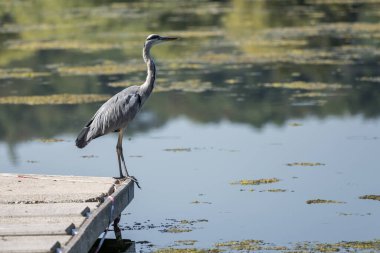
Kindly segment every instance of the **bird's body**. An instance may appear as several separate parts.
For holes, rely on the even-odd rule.
[[[76,140],[76,146],[80,148],[84,147],[92,140],[106,134],[113,132],[119,132],[118,142],[116,147],[118,156],[119,163],[120,177],[123,177],[120,159],[123,163],[126,174],[129,178],[122,151],[122,139],[123,129],[132,121],[152,92],[154,87],[156,76],[156,70],[154,62],[150,54],[150,50],[152,46],[159,43],[176,39],[172,37],[163,37],[153,34],[148,36],[143,49],[143,58],[147,66],[147,77],[145,82],[139,86],[131,86],[123,90],[116,94],[103,104],[80,132]]]
[[[91,140],[111,132],[117,132],[126,127],[128,123],[132,121],[142,106],[142,101],[141,96],[139,93],[139,86],[131,86],[116,94],[101,106],[91,119],[82,130],[77,139],[76,144],[79,148],[85,147]]]

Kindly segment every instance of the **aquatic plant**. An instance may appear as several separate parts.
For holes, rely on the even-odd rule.
[[[35,72],[32,70],[28,68],[12,68],[10,69],[0,69],[0,79],[30,79],[40,77],[48,76],[51,74],[47,72]]]
[[[52,104],[50,105],[58,104],[62,105],[63,104],[77,104],[88,103],[99,102],[107,100],[110,96],[106,95],[96,94],[53,94],[55,95],[37,96],[14,96],[0,97],[0,104],[20,104],[33,105],[37,105]]]
[[[375,200],[380,201],[380,195],[362,195],[364,196],[360,196],[359,199],[364,199]]]
[[[265,179],[260,179],[252,180],[244,179],[230,183],[232,184],[249,185],[254,185],[267,184],[279,182],[280,180],[276,178],[269,178],[267,179],[263,178]]]
[[[327,164],[316,162],[294,162],[292,163],[288,163],[285,165],[290,166],[324,166]]]
[[[345,202],[333,200],[316,199],[315,199],[311,200],[307,200],[306,203],[309,204],[343,204],[347,202]]]

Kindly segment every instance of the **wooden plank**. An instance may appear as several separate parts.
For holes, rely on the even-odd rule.
[[[77,216],[81,215],[84,216],[86,212],[92,212],[97,208],[98,202],[87,202],[85,203],[54,203],[32,204],[0,204],[0,217],[26,217],[24,216],[33,217],[60,216]]]
[[[78,232],[67,244],[62,247],[62,252],[66,253],[77,253],[88,252],[88,251],[97,239],[92,236],[94,234],[100,235],[108,226],[110,222],[114,220],[120,215],[123,210],[132,200],[134,196],[134,182],[127,180],[121,184],[111,196],[111,198],[107,198],[102,204],[83,224],[78,230]],[[111,208],[113,207],[112,218],[111,215]]]
[[[7,252],[51,252],[58,248],[66,252],[87,252],[109,223],[119,216],[124,208],[133,200],[134,183],[129,180],[121,182],[112,178],[34,175],[21,175],[0,173],[0,253]],[[77,234],[71,235],[75,227]],[[111,216],[112,204],[115,208]],[[112,194],[113,201],[107,195]]]
[[[93,202],[97,201],[99,197],[106,195],[112,188],[115,180],[112,178],[86,177],[62,176],[51,176],[29,175],[17,175],[0,173],[0,185],[2,190],[0,194],[0,204],[9,204],[13,203],[20,204],[53,203]]]
[[[55,236],[50,235],[48,236],[0,236],[1,245],[0,249],[0,253],[51,253],[51,248],[59,247],[65,243],[70,240],[71,236],[67,235],[63,235]]]
[[[48,216],[43,218],[39,217],[0,217],[0,236],[11,235],[62,235],[71,234],[73,228],[78,228],[82,225],[86,218],[82,216],[71,217],[60,217],[54,216],[52,217]]]

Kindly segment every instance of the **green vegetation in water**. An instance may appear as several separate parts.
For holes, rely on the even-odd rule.
[[[194,225],[198,223],[208,222],[209,221],[205,219],[191,220],[182,219],[184,220],[171,219],[167,219],[171,222],[171,224],[167,224],[163,229],[159,230],[160,232],[165,233],[185,233],[193,231],[193,229],[195,229]]]
[[[332,83],[332,84],[316,82],[309,82],[298,81],[294,82],[283,82],[267,83],[261,84],[261,86],[269,88],[275,88],[290,89],[311,90],[319,90],[334,89],[332,90],[338,89],[351,88],[351,86],[347,85]]]
[[[374,77],[363,77],[357,79],[360,81],[371,82],[380,83],[380,77],[378,76]]]
[[[323,5],[327,5],[334,4],[334,5],[339,4],[356,4],[373,3],[380,3],[380,0],[306,0],[305,3],[308,4],[318,5],[317,4]]]
[[[362,195],[364,196],[360,196],[359,199],[364,199],[375,200],[380,201],[380,195]]]
[[[240,189],[240,191],[246,191],[253,192],[256,190],[252,188],[248,189]]]
[[[221,252],[220,250],[216,249],[205,249],[187,248],[162,248],[164,249],[159,249],[153,252],[156,253],[217,253]]]
[[[380,23],[373,23],[357,22],[353,23],[347,22],[341,22],[339,23],[323,23],[310,26],[289,27],[269,29],[263,30],[258,34],[264,38],[281,39],[297,39],[315,36],[329,36],[339,38],[353,37],[358,38],[371,38],[379,33],[380,33]]]
[[[216,243],[215,246],[218,249],[225,251],[242,251],[246,252],[249,251],[270,250],[277,250],[279,251],[288,250],[288,248],[283,246],[278,246],[270,245],[261,240],[244,240],[242,241],[229,241],[220,243]]]
[[[51,74],[47,72],[35,72],[28,68],[14,68],[12,69],[0,69],[0,79],[30,79],[39,77],[48,76]]]
[[[249,185],[256,185],[267,184],[279,182],[280,180],[276,178],[267,178],[269,179],[265,179],[249,180],[245,179],[238,181],[232,182],[231,184]]]
[[[161,231],[161,232],[166,233],[182,233],[191,232],[192,230],[193,229],[185,228],[172,227],[162,230]]]
[[[327,164],[316,162],[295,162],[291,163],[288,163],[285,165],[290,166],[298,166],[307,167],[320,166],[324,166]]]
[[[344,241],[336,243],[301,242],[295,243],[291,243],[285,246],[283,245],[277,245],[260,240],[244,240],[240,241],[229,241],[216,243],[214,247],[209,249],[183,248],[173,248],[175,247],[159,249],[153,252],[164,253],[192,253],[221,252],[296,252],[301,253],[306,252],[356,252],[359,250],[362,252],[378,252],[380,249],[380,240],[362,241]]]
[[[143,71],[146,69],[146,66],[142,64],[126,64],[128,65],[117,64],[113,62],[106,62],[97,65],[89,66],[62,66],[57,68],[58,73],[62,75],[70,75],[68,76],[77,75],[109,75],[122,74],[126,74]]]
[[[202,201],[194,200],[196,201],[192,201],[191,204],[213,204],[210,202],[206,201]]]
[[[14,41],[8,44],[8,49],[27,50],[58,50],[80,50],[85,52],[88,51],[106,50],[113,49],[119,49],[123,47],[119,44],[103,43],[90,42],[82,41]]]
[[[80,157],[84,158],[98,158],[98,156],[94,155],[84,155]]]
[[[226,65],[226,61],[230,65],[234,66],[237,64],[264,64],[277,63],[275,64],[284,63],[304,64],[317,65],[350,65],[355,63],[359,59],[366,58],[368,51],[372,51],[376,49],[359,47],[340,47],[333,50],[335,51],[318,49],[297,49],[273,51],[259,51],[242,55],[237,55],[209,52],[197,57],[196,59],[191,59],[191,61],[200,61],[203,63]],[[380,54],[380,50],[373,51],[373,55]]]
[[[191,92],[197,92],[195,93],[203,92],[208,90],[212,90],[212,86],[211,82],[204,82],[198,79],[192,79],[190,80],[182,81],[178,81],[172,82],[168,85],[157,85],[155,89],[155,92],[176,91]]]
[[[181,245],[192,246],[198,241],[196,240],[178,240],[174,242],[176,243],[174,244]]]
[[[183,81],[175,81],[171,82],[166,79],[159,78],[155,87],[154,92],[165,92],[172,91],[193,92],[198,93],[213,89],[212,86],[211,82],[204,82],[198,79],[194,79]],[[108,86],[113,87],[128,87],[134,85],[138,85],[140,84],[136,81],[137,82],[124,81],[121,81],[117,82],[112,82],[108,84]]]
[[[287,192],[287,190],[285,189],[269,189],[265,190],[261,190],[260,192]]]
[[[54,138],[40,138],[42,139],[37,139],[37,141],[45,143],[54,143],[59,142],[63,142],[66,140]]]
[[[112,82],[108,83],[108,86],[117,88],[118,87],[124,88],[135,85],[138,85],[137,82],[123,81],[119,81],[117,82]]]
[[[166,148],[168,149],[164,149],[164,151],[173,152],[190,152],[191,150],[191,148]]]
[[[330,94],[319,92],[303,92],[301,93],[292,94],[291,97],[292,98],[317,98],[330,96],[337,95],[339,94]]]
[[[309,204],[345,204],[346,202],[339,201],[333,200],[316,199],[315,199],[311,200],[307,200],[306,203]]]
[[[55,95],[39,96],[14,96],[0,97],[0,104],[15,104],[38,105],[44,105],[48,104],[52,105],[75,104],[91,103],[96,102],[101,102],[105,101],[111,97],[109,95],[93,94],[53,94]]]
[[[338,215],[343,216],[369,216],[373,214],[369,213],[349,213],[339,212]]]

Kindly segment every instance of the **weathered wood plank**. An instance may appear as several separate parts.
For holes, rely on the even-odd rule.
[[[20,175],[8,174],[0,174],[0,184],[2,191],[0,194],[0,204],[10,204],[14,203],[18,204],[51,203],[62,203],[85,202],[96,202],[97,198],[101,197],[109,192],[115,180],[112,178],[61,176]]]
[[[55,236],[50,235],[48,236],[32,236],[34,237],[28,236],[0,236],[1,245],[0,249],[0,253],[11,253],[9,252],[16,253],[51,253],[51,249],[58,246],[58,247],[63,244],[70,240],[71,236],[67,235],[63,235]]]
[[[63,248],[63,253],[76,253],[87,252],[95,242],[97,238],[93,238],[90,233],[94,233],[100,235],[108,226],[110,222],[114,220],[120,215],[123,210],[132,200],[134,196],[134,183],[129,180],[123,182],[116,190],[111,196],[111,198],[106,198],[100,209],[99,207],[84,223],[78,230],[78,234],[73,237]],[[113,212],[110,211],[113,206]]]
[[[0,217],[0,236],[11,235],[62,235],[71,234],[71,229],[78,228],[82,225],[86,218],[82,216],[61,217],[53,216],[47,216],[43,218],[39,217]]]
[[[32,204],[0,204],[0,217],[35,217],[58,216],[74,216],[85,215],[86,212],[93,211],[97,208],[98,202],[86,202],[84,203],[54,203]]]
[[[129,180],[121,182],[112,178],[61,176],[21,175],[0,173],[0,253],[9,252],[27,253],[32,252],[49,252],[53,249],[60,248],[65,252],[87,252],[109,223],[117,217],[133,198],[134,184]],[[76,228],[77,235],[72,236],[72,228]],[[111,216],[112,205],[114,205],[114,210]],[[106,197],[112,193],[112,198]]]

